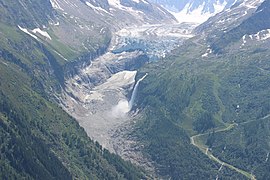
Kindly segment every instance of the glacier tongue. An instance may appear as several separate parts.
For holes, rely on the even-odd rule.
[[[127,113],[130,111],[135,96],[133,95],[130,102],[128,102],[127,94],[131,91],[135,82],[136,70],[142,65],[147,62],[161,58],[181,44],[185,40],[193,36],[191,33],[195,26],[192,24],[184,24],[177,24],[167,25],[162,24],[133,27],[123,29],[115,33],[108,52],[92,61],[90,65],[81,70],[78,74],[71,78],[66,80],[66,92],[63,93],[63,106],[72,116],[76,118],[82,127],[84,127],[89,136],[96,140],[111,151],[114,152],[113,144],[111,144],[112,132],[120,125],[129,120]],[[136,93],[136,85],[133,92]],[[138,81],[139,82],[144,78]]]
[[[145,168],[149,171],[154,172],[154,167],[148,159],[141,154],[138,150],[141,146],[133,137],[129,137],[128,133],[136,121],[134,117],[139,115],[139,110],[134,108],[134,110],[130,111],[133,104],[139,83],[147,76],[147,72],[135,85],[135,78],[137,74],[137,70],[144,64],[161,58],[183,43],[187,39],[193,37],[192,31],[196,25],[189,23],[181,24],[162,24],[127,27],[114,33],[110,46],[106,53],[91,61],[90,65],[80,70],[76,76],[66,79],[65,83],[66,87],[60,99],[63,108],[72,116],[77,120],[91,138],[98,141],[101,145],[110,151]]]

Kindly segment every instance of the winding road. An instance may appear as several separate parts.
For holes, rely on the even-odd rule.
[[[198,148],[208,156],[209,158],[210,159],[218,163],[222,166],[225,166],[245,176],[249,179],[254,180],[256,180],[256,177],[252,174],[248,172],[238,168],[221,160],[216,157],[210,152],[208,147],[205,145],[200,143],[198,139],[203,136],[208,135],[208,132],[206,133],[195,135],[190,138],[191,142],[191,144],[197,147]],[[226,127],[222,129],[219,129],[214,132],[218,133],[219,132],[223,132],[228,131],[232,129],[236,126],[238,126],[237,122],[232,124],[230,124]]]
[[[254,180],[256,180],[256,178],[253,174],[238,168],[221,160],[214,156],[206,145],[200,143],[199,138],[203,136],[208,135],[208,132],[200,134],[198,134],[191,137],[190,138],[191,144],[197,147],[198,148],[208,156],[209,158],[210,159],[220,164],[222,166],[220,167],[225,166],[243,175],[249,179]],[[220,129],[216,129],[215,133],[228,131],[236,127],[237,126],[242,125],[256,121],[265,120],[267,120],[270,116],[270,114],[267,115],[259,119],[249,121],[240,123],[236,123],[228,124],[227,127]]]

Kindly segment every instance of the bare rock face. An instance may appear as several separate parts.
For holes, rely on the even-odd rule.
[[[89,136],[98,141],[104,146],[112,151],[113,151],[109,141],[110,136],[109,132],[128,118],[126,114],[129,110],[127,97],[127,90],[131,90],[135,81],[136,71],[132,71],[133,67],[126,64],[132,64],[136,61],[144,61],[146,59],[141,52],[136,51],[131,53],[121,53],[119,54],[107,53],[93,61],[88,67],[84,69],[78,74],[66,82],[66,90],[63,96],[64,106],[69,113],[78,120],[81,126],[84,127]]]

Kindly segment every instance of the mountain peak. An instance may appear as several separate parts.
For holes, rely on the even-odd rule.
[[[170,2],[163,0],[153,0],[151,1],[160,4],[164,7],[168,9],[176,18],[179,22],[188,22],[201,23],[205,22],[208,18],[230,7],[235,3],[238,1],[236,0],[195,0],[186,0],[181,2],[175,1],[170,1]]]

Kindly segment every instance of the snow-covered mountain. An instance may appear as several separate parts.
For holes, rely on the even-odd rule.
[[[212,50],[211,51],[218,54],[227,51],[232,52],[234,49],[243,48],[248,45],[252,45],[256,44],[256,47],[260,43],[269,38],[270,20],[270,0],[246,0],[236,4],[229,9],[218,14],[196,28],[195,32],[198,34],[204,34],[209,37],[203,39],[207,39],[208,43]],[[236,45],[233,43],[238,43]]]
[[[143,24],[147,23],[152,24],[161,23],[176,22],[175,18],[164,8],[157,4],[152,4],[145,0],[91,0],[64,0],[66,1],[58,0],[50,0],[51,3],[54,9],[61,11],[65,14],[71,14],[77,17],[83,17],[92,21],[96,23],[97,22],[102,25],[114,27],[118,26],[120,28],[124,26]],[[102,16],[104,18],[99,18]]]
[[[239,0],[185,0],[181,1],[175,0],[152,0],[150,1],[161,5],[165,8],[169,10],[176,18],[179,22],[191,22],[200,23],[204,22],[210,17],[224,10],[225,9],[229,8]]]
[[[153,5],[147,1],[119,0],[45,0],[37,5],[33,2],[29,0],[28,2],[20,1],[14,5],[7,3],[0,4],[0,9],[9,13],[1,13],[1,22],[13,23],[16,28],[33,38],[40,41],[43,41],[51,45],[56,53],[64,59],[69,61],[77,62],[87,58],[81,58],[80,56],[86,57],[98,50],[105,49],[109,43],[113,33],[126,27],[135,26],[139,26],[143,24],[150,24],[173,23],[177,21],[168,11],[159,5]],[[59,48],[59,43],[66,48]],[[13,8],[18,9],[18,13],[13,10]],[[38,9],[38,5],[40,6],[42,10]],[[82,65],[84,63],[78,63]],[[69,65],[73,67],[75,65]]]
[[[261,3],[267,1],[261,0],[245,0],[243,1],[239,1],[229,8],[222,12],[211,18],[206,22],[199,26],[196,31],[199,33],[205,32],[204,33],[208,32],[211,36],[216,36],[216,32],[221,32],[225,33],[238,26],[246,19],[253,15],[257,11],[261,12],[260,11],[262,10],[257,10]],[[250,24],[250,28],[255,28],[254,24]]]

